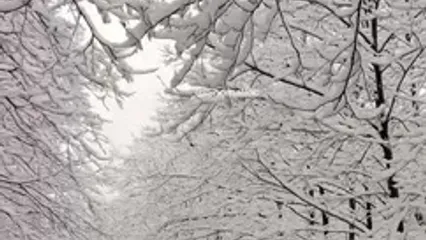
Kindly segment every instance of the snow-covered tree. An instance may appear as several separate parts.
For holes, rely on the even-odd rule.
[[[425,112],[424,80],[425,0],[344,0],[340,1],[316,0],[284,1],[278,0],[227,0],[119,1],[89,1],[97,6],[105,22],[116,20],[122,24],[125,34],[123,42],[115,43],[100,39],[116,59],[125,58],[142,48],[141,38],[166,39],[174,41],[163,68],[174,72],[166,91],[173,99],[173,104],[158,117],[162,125],[160,133],[181,141],[189,139],[191,144],[208,153],[201,177],[233,185],[232,189],[244,187],[247,194],[241,197],[247,204],[237,201],[231,211],[234,215],[228,219],[224,215],[226,200],[214,201],[228,196],[222,191],[209,189],[215,184],[203,185],[194,192],[198,194],[207,188],[213,195],[209,197],[194,198],[191,194],[186,195],[186,199],[203,199],[189,207],[181,207],[170,213],[167,226],[157,237],[178,238],[263,238],[275,234],[309,239],[321,237],[339,239],[347,235],[349,239],[395,239],[402,237],[409,239],[423,239],[425,235],[424,226],[425,195],[424,176],[424,147]],[[259,223],[258,209],[268,204],[261,204],[256,208],[251,206],[264,197],[279,203],[276,210],[287,208],[301,219],[293,225],[279,219],[264,224],[269,233],[254,235],[262,231],[247,223]],[[223,216],[220,221],[208,216]],[[184,202],[181,194],[175,200]]]
[[[100,131],[103,120],[96,114],[92,112],[88,97],[89,91],[102,95],[116,93],[119,98],[121,93],[115,88],[117,79],[109,69],[112,65],[98,46],[85,38],[80,14],[76,10],[74,1],[17,1],[1,0],[0,5],[0,187],[0,239],[56,239],[84,239],[97,236],[97,228],[94,224],[94,213],[90,195],[96,188],[94,176],[100,165],[100,161],[109,159],[107,152],[103,150],[106,142]]]
[[[167,180],[173,177],[167,176],[173,172],[178,172],[184,177],[184,173],[177,170],[189,169],[194,163],[186,156],[188,146],[182,144],[165,141],[158,141],[138,139],[133,146],[131,156],[115,156],[115,164],[111,165],[104,169],[102,174],[111,191],[109,195],[111,196],[98,212],[103,225],[102,229],[117,240],[133,240],[145,238],[156,230],[164,222],[165,216],[160,212],[167,208],[167,195],[172,198],[174,187],[179,192],[180,188]]]

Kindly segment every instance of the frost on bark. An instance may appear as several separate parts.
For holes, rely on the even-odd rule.
[[[288,229],[287,233],[305,239],[322,237],[360,239],[368,237],[373,239],[407,237],[421,240],[424,236],[421,220],[424,210],[424,140],[424,83],[425,2],[420,0],[371,0],[338,1],[316,0],[288,1],[204,1],[177,0],[173,1],[125,1],[115,4],[104,1],[92,1],[104,16],[116,16],[127,30],[127,39],[116,46],[110,45],[117,54],[124,49],[143,47],[138,45],[143,36],[174,41],[174,48],[164,66],[175,71],[166,91],[172,100],[169,108],[158,115],[163,134],[168,134],[183,142],[189,139],[192,145],[208,149],[209,157],[216,159],[227,169],[214,176],[227,183],[248,187],[244,190],[252,195],[258,185],[263,191],[245,203],[234,201],[232,211],[245,221],[272,220],[262,213],[250,212],[253,204],[265,195],[280,202],[302,222],[314,224],[299,225],[295,228],[276,224],[277,229]],[[176,215],[169,215],[176,227],[166,229],[164,238],[214,236],[218,238],[259,236],[239,225],[227,230],[223,225],[208,228],[207,217],[199,212],[186,212],[176,207]],[[263,236],[269,237],[281,231],[271,227]],[[309,190],[323,188],[324,194],[310,195]],[[219,213],[226,208],[211,203]],[[327,216],[327,224],[320,220],[322,215]],[[130,19],[135,19],[130,27]]]
[[[83,33],[79,17],[75,12],[72,1],[15,1],[1,0],[0,5],[0,222],[0,239],[84,239],[97,230],[93,222],[94,215],[89,195],[88,181],[92,181],[93,172],[97,169],[99,161],[108,159],[108,155],[101,149],[106,143],[100,132],[103,121],[97,114],[91,112],[88,100],[88,91],[94,91],[98,94],[111,94],[115,85],[114,76],[108,74],[107,64],[102,64],[103,53],[90,42],[81,47]],[[71,18],[66,20],[59,18],[60,14],[69,14]]]

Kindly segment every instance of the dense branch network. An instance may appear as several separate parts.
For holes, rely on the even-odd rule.
[[[82,25],[72,17],[75,12],[72,1],[0,1],[0,175],[0,239],[85,239],[98,230],[94,223],[93,207],[87,186],[91,184],[94,168],[100,161],[110,159],[104,148],[107,141],[101,133],[102,119],[92,111],[88,98],[88,91],[109,95],[116,94],[120,99],[120,92],[115,90],[117,78],[107,69],[112,67],[108,60],[100,61],[106,55],[94,44],[89,44],[83,48],[78,44],[84,37]],[[60,18],[61,12],[70,15],[70,19]]]
[[[126,28],[125,40],[118,44],[110,44],[98,37],[100,41],[112,48],[115,56],[137,47],[143,37],[172,40],[173,45],[163,67],[174,73],[168,84],[169,106],[158,114],[158,119],[162,124],[162,134],[171,135],[182,142],[187,141],[194,155],[206,162],[188,161],[194,165],[193,172],[179,169],[186,174],[206,177],[186,179],[170,177],[159,185],[154,199],[173,199],[159,203],[163,207],[169,203],[168,214],[158,214],[168,220],[155,237],[167,239],[172,238],[263,238],[287,235],[316,240],[319,236],[334,239],[346,235],[351,240],[363,237],[395,239],[404,234],[415,240],[424,237],[422,220],[425,204],[419,202],[424,193],[423,173],[424,167],[424,81],[425,1],[374,0],[334,1],[318,0],[296,1],[233,1],[221,0],[215,1],[177,0],[172,1],[125,1],[116,5],[109,1],[91,1],[107,19],[113,16]],[[287,216],[297,215],[296,228],[282,226],[284,210]],[[164,176],[169,174],[168,169],[162,169]],[[214,201],[219,195],[222,202]]]

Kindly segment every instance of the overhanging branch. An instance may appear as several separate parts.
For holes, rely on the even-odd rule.
[[[282,77],[283,78],[278,78],[277,80],[283,83],[291,85],[298,88],[302,89],[320,96],[324,96],[324,93],[321,92],[315,89],[305,85],[291,81]],[[257,72],[270,78],[276,78],[276,76],[271,73],[267,72],[268,71],[263,70],[256,66],[246,62],[244,64],[248,67],[253,71]]]

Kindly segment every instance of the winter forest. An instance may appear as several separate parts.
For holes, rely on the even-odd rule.
[[[329,240],[426,240],[426,52],[426,0],[0,0],[0,240]],[[94,110],[90,98],[106,103],[108,99],[121,106],[131,94],[121,88],[121,83],[130,83],[161,71],[171,72],[169,79],[157,75],[164,85],[154,119],[156,127],[142,127],[129,147],[129,155],[116,152],[101,129],[108,120]],[[161,43],[161,67],[150,68],[129,60],[147,49],[146,42]],[[117,29],[116,37],[107,36],[103,29]]]

